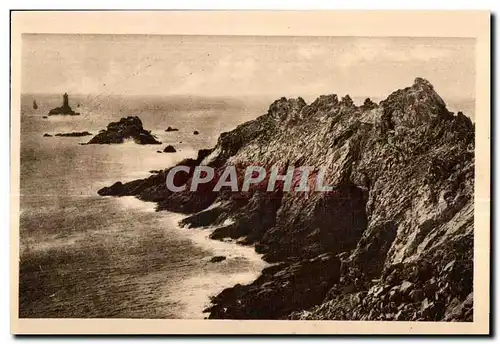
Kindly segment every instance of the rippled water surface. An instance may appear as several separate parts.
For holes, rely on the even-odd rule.
[[[70,96],[70,104],[82,116],[42,118],[50,109],[60,104],[60,95],[37,95],[38,110],[32,108],[33,95],[24,95],[22,99],[21,129],[21,151],[20,284],[19,307],[20,317],[111,317],[134,318],[203,318],[202,310],[209,304],[209,296],[237,283],[249,282],[257,276],[264,265],[252,248],[208,239],[209,229],[181,229],[177,225],[181,215],[154,211],[154,204],[142,202],[132,197],[119,198],[99,197],[95,191],[118,180],[125,181],[148,176],[150,170],[165,168],[187,157],[195,156],[198,149],[212,147],[220,133],[265,112],[267,104],[244,100],[111,97],[98,103],[86,96]],[[43,137],[43,134],[86,130],[95,134],[110,122],[129,115],[139,115],[146,130],[151,130],[164,144],[160,146],[143,146],[130,143],[119,145],[78,145],[91,137]],[[155,152],[168,144],[174,145],[178,152],[173,154],[159,154]],[[213,255],[226,255],[228,260],[216,264],[208,262]],[[179,132],[164,132],[168,126],[179,128]],[[198,130],[201,135],[193,136],[193,130]]]

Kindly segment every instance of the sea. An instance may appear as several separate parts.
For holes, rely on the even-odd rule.
[[[141,201],[133,197],[100,197],[96,191],[117,181],[125,182],[150,176],[151,170],[165,169],[187,157],[196,157],[198,149],[214,147],[219,134],[267,112],[269,101],[252,98],[231,99],[182,96],[177,97],[70,95],[70,106],[81,116],[46,116],[50,109],[62,105],[62,94],[23,94],[21,99],[20,251],[19,292],[19,317],[24,318],[166,318],[201,319],[208,315],[202,311],[210,305],[210,297],[238,283],[248,283],[254,280],[266,265],[252,247],[208,239],[214,228],[190,229],[177,226],[183,215],[164,211],[155,212],[155,204]],[[138,116],[146,129],[159,138],[163,145],[139,145],[132,142],[112,145],[80,145],[93,137],[44,137],[44,134],[84,131],[96,134],[109,123],[127,116]],[[173,145],[178,152],[157,154],[167,145]],[[218,254],[227,257],[223,262],[211,263],[210,259]],[[165,132],[168,126],[180,129],[175,132]],[[35,99],[38,109],[32,108]],[[200,135],[192,135],[196,129]]]

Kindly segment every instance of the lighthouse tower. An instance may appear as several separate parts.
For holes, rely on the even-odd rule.
[[[62,107],[66,109],[69,108],[69,104],[68,95],[67,93],[64,93],[63,98],[63,105]]]

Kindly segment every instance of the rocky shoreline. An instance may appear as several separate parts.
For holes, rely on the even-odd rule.
[[[327,167],[326,183],[336,186],[331,192],[264,192],[255,189],[245,193],[235,193],[224,189],[216,193],[208,186],[193,192],[170,192],[165,185],[166,169],[147,178],[126,183],[118,182],[97,192],[103,196],[135,196],[142,200],[157,203],[157,209],[189,214],[180,224],[191,227],[219,226],[210,237],[214,239],[234,238],[243,244],[254,245],[267,261],[275,264],[263,270],[262,275],[252,283],[226,289],[212,299],[209,318],[245,319],[284,319],[472,321],[473,311],[472,301],[474,198],[474,124],[462,113],[455,115],[448,111],[445,103],[427,80],[418,77],[411,86],[394,92],[378,104],[368,99],[360,106],[356,106],[348,95],[340,99],[335,95],[321,96],[309,105],[301,98],[276,100],[265,114],[221,135],[214,149],[200,150],[196,159],[187,159],[177,165],[191,166],[190,174],[178,174],[174,185],[190,184],[195,165],[207,165],[219,171],[230,165],[243,167],[257,163],[264,166],[302,166]]]

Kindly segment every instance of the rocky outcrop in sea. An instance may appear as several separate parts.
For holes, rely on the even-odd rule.
[[[174,146],[170,145],[169,145],[164,148],[163,153],[173,153],[177,152],[177,151]]]
[[[66,92],[63,96],[63,103],[61,107],[57,107],[50,110],[48,114],[49,116],[54,115],[69,115],[71,116],[80,115],[80,113],[78,113],[72,110],[72,109],[69,105],[69,97],[67,93]]]
[[[157,209],[191,214],[180,223],[188,227],[220,226],[210,235],[214,239],[234,238],[243,244],[252,244],[265,260],[274,264],[264,270],[258,279],[247,285],[239,285],[226,289],[212,299],[212,306],[207,309],[210,318],[245,319],[287,319],[473,321],[474,146],[475,128],[471,120],[462,113],[455,115],[447,110],[446,104],[427,80],[418,77],[411,86],[395,91],[378,104],[367,99],[362,106],[356,106],[349,96],[325,95],[308,104],[301,98],[293,99],[281,98],[271,104],[267,113],[220,136],[214,149],[200,150],[196,159],[187,159],[178,164],[191,167],[189,174],[176,174],[175,185],[190,184],[195,165],[207,165],[219,172],[229,165],[241,167],[258,164],[269,170],[271,166],[299,166],[326,167],[325,184],[335,186],[331,192],[285,192],[279,188],[272,193],[253,188],[248,192],[232,192],[226,188],[214,193],[209,185],[194,192],[170,192],[165,185],[167,169],[147,178],[126,183],[119,182],[98,191],[100,195],[122,196],[133,195],[145,201],[157,202]]]
[[[121,118],[118,122],[113,122],[109,123],[106,129],[102,130],[86,144],[117,144],[122,143],[129,139],[133,140],[136,144],[161,144],[151,132],[144,129],[142,122],[138,116],[130,116],[125,118]]]
[[[55,136],[64,137],[75,137],[90,136],[93,134],[87,131],[82,131],[84,132],[75,132],[63,133],[59,133],[55,134]]]

